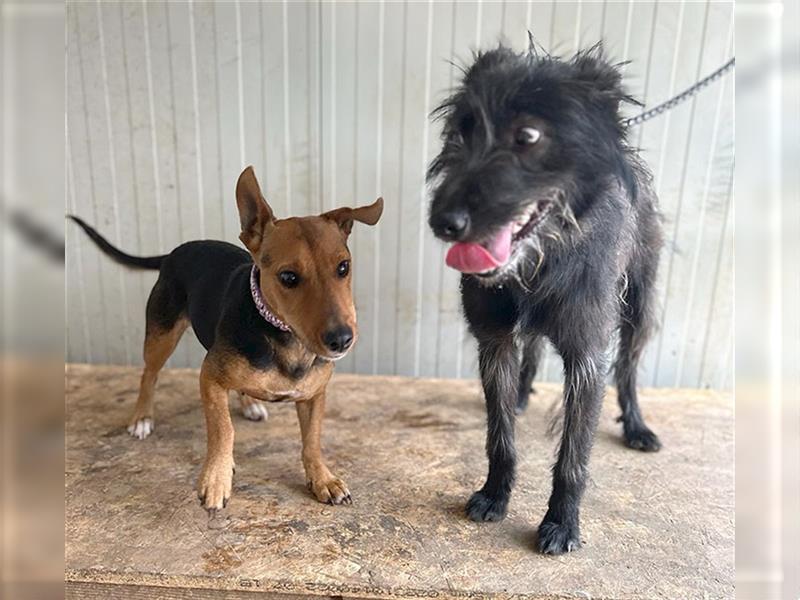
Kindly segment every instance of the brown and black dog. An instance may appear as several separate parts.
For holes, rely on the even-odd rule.
[[[374,226],[383,212],[383,199],[359,208],[339,208],[314,217],[276,219],[260,190],[251,166],[241,173],[235,190],[241,225],[240,238],[248,251],[220,241],[199,241],[184,243],[165,256],[135,257],[118,250],[80,219],[72,216],[106,255],[127,267],[160,270],[147,303],[144,367],[138,400],[127,430],[142,440],[153,429],[153,394],[157,376],[189,325],[208,352],[200,371],[200,386],[207,428],[207,456],[198,481],[198,495],[207,510],[223,509],[231,495],[234,466],[233,452],[234,432],[228,407],[229,391],[242,393],[246,416],[259,417],[258,401],[295,401],[302,437],[302,458],[308,486],[319,501],[335,504],[352,502],[346,483],[331,473],[321,457],[320,436],[326,389],[335,362],[346,354],[357,338],[356,317],[351,288],[351,257],[346,243],[355,220]]]

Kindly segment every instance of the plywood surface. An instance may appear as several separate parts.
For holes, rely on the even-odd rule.
[[[463,516],[463,504],[485,475],[484,439],[485,413],[477,382],[335,375],[331,387],[322,444],[333,470],[347,481],[355,499],[353,506],[335,507],[318,504],[305,489],[295,411],[289,404],[270,405],[267,423],[252,423],[236,415],[234,495],[226,510],[212,519],[200,508],[193,488],[206,446],[196,370],[165,371],[156,393],[156,433],[143,442],[129,438],[124,426],[137,394],[139,372],[134,368],[73,365],[66,369],[67,444],[66,463],[66,580],[71,597],[249,598],[253,593],[374,598],[559,598],[724,598],[733,596],[733,404],[729,395],[689,390],[644,390],[643,410],[666,446],[660,454],[648,455],[629,450],[620,443],[613,393],[609,392],[592,459],[592,477],[582,509],[582,550],[562,557],[545,557],[534,552],[535,528],[546,509],[555,441],[546,435],[550,408],[558,398],[559,386],[542,384],[518,424],[520,462],[518,481],[506,520],[498,524],[474,524]]]

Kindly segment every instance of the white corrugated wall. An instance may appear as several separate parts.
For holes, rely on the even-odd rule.
[[[182,2],[68,3],[67,209],[86,218],[123,249],[143,255],[165,253],[181,242],[204,237],[237,242],[237,217],[232,190],[244,165],[253,164],[277,216],[310,214],[338,206],[372,202],[380,194],[386,199],[386,212],[378,228],[356,227],[352,242],[361,338],[356,348],[338,367],[345,371],[467,378],[476,374],[476,351],[460,317],[456,273],[444,268],[443,247],[427,230],[424,169],[439,147],[438,126],[427,115],[454,83],[459,72],[449,61],[468,62],[472,48],[488,48],[502,38],[519,49],[526,47],[528,29],[551,51],[567,54],[602,38],[611,57],[631,61],[624,74],[631,91],[650,106],[664,100],[724,63],[734,52],[732,2],[661,1],[507,2]],[[676,109],[633,130],[632,136],[655,173],[669,241],[660,272],[661,331],[648,350],[641,372],[644,385],[726,388],[732,386],[732,269],[733,77],[728,75]],[[140,364],[145,305],[155,274],[128,272],[106,259],[72,226],[67,226],[67,354],[70,361]],[[204,351],[190,333],[171,359],[171,366],[199,366]],[[559,381],[561,364],[551,353],[545,361],[543,379]]]

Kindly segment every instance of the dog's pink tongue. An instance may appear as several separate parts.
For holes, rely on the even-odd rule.
[[[449,250],[446,257],[446,264],[450,267],[464,273],[478,273],[488,271],[503,265],[507,262],[511,252],[512,227],[510,224],[499,232],[490,240],[483,245],[475,243],[456,243]]]

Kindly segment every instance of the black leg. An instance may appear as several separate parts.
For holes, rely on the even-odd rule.
[[[631,278],[626,290],[626,301],[622,306],[619,349],[615,370],[615,376],[618,393],[618,400],[622,413],[618,420],[622,422],[626,446],[643,451],[658,451],[661,447],[661,442],[645,423],[639,408],[637,389],[637,371],[640,358],[652,329],[652,284],[649,277],[640,276]]]
[[[636,342],[637,332],[627,323],[622,324],[620,334],[620,348],[615,371],[618,394],[618,400],[622,413],[618,420],[623,423],[623,431],[626,445],[631,448],[646,451],[658,451],[661,447],[661,443],[658,437],[646,424],[640,411],[636,386],[637,370],[639,355]]]
[[[489,472],[485,483],[481,489],[473,494],[466,506],[467,515],[474,521],[499,521],[505,517],[515,475],[516,455],[514,443],[514,426],[519,377],[519,361],[517,349],[512,334],[509,332],[501,337],[479,340],[479,361],[481,377],[486,400],[488,425],[486,449],[489,461]]]
[[[537,372],[542,350],[543,342],[539,336],[528,338],[525,342],[522,349],[522,358],[516,408],[516,414],[522,414],[527,408],[530,394],[535,393],[532,384]]]
[[[603,380],[606,370],[606,366],[600,355],[592,356],[582,354],[575,356],[564,356],[565,370],[564,414],[562,435],[557,462],[553,470],[553,488],[547,512],[538,530],[538,548],[544,553],[559,554],[580,548],[579,506],[588,475],[588,461],[599,416],[603,393]]]

